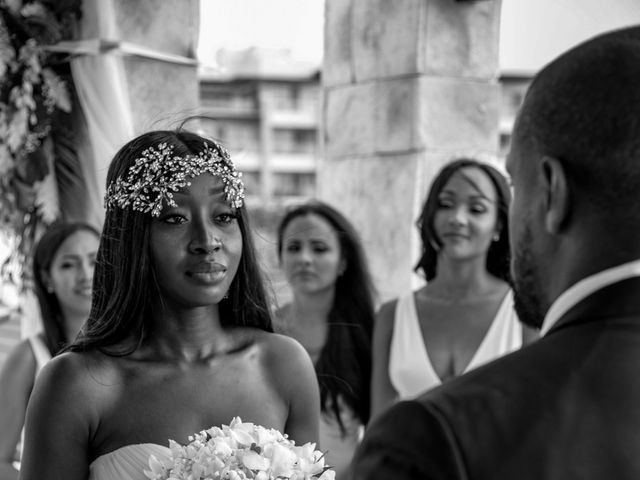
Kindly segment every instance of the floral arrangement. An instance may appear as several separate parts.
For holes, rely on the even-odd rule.
[[[17,270],[17,276],[22,277],[22,267],[30,255],[32,246],[43,227],[59,218],[58,183],[55,173],[73,154],[73,129],[69,127],[69,116],[73,105],[68,56],[49,51],[48,47],[73,36],[73,27],[80,16],[81,0],[0,0],[0,230],[17,252],[9,266]],[[7,278],[7,264],[2,271],[4,280],[20,283],[21,278]],[[61,168],[73,177],[75,168]]]
[[[334,480],[335,472],[325,465],[323,453],[315,449],[315,443],[309,443],[299,446],[275,429],[268,429],[248,422],[244,422],[238,417],[234,417],[229,426],[214,427],[189,437],[189,444],[183,446],[170,439],[171,460],[167,466],[152,455],[149,460],[150,469],[143,472],[151,480],[227,480],[243,480],[247,479],[264,480],[282,479],[287,480]]]

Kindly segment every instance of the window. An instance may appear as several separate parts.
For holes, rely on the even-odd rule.
[[[315,130],[299,129],[277,129],[273,131],[273,148],[274,152],[283,153],[299,153],[312,154],[315,152],[317,140]]]
[[[273,177],[274,183],[274,196],[299,196],[310,197],[315,194],[315,174],[311,173],[274,173]]]

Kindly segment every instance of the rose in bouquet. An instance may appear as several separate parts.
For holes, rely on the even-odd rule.
[[[211,479],[246,480],[244,479],[271,480],[281,479],[288,480],[334,480],[335,472],[325,465],[323,453],[315,449],[315,443],[309,443],[299,446],[276,429],[269,429],[248,422],[244,423],[239,417],[234,417],[229,426],[214,427],[189,437],[189,443],[184,446],[170,439],[171,458],[164,463],[152,455],[149,460],[150,469],[143,472],[151,480],[199,480]]]

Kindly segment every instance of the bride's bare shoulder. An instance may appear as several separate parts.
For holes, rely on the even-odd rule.
[[[302,345],[296,340],[283,334],[263,332],[257,342],[261,353],[262,370],[266,376],[275,387],[291,405],[307,405],[310,411],[314,411],[315,405],[319,399],[318,385],[314,365],[309,355]]]
[[[284,356],[288,358],[301,356],[304,357],[309,357],[306,351],[298,341],[291,337],[282,333],[275,333],[262,331],[256,335],[256,342],[266,354],[278,356]]]
[[[102,353],[82,353],[68,352],[56,356],[44,366],[36,380],[29,404],[29,408],[34,419],[32,423],[46,425],[46,417],[55,418],[61,423],[66,424],[65,429],[77,436],[82,432],[95,431],[100,422],[101,412],[113,394],[114,376],[112,363]]]
[[[119,375],[114,361],[109,356],[97,351],[90,352],[68,352],[58,355],[46,364],[39,375],[37,383],[41,385],[40,389],[47,391],[47,395],[54,396],[66,394],[73,396],[99,395],[106,385],[113,384],[114,378]]]
[[[254,345],[260,353],[261,362],[264,368],[272,373],[286,375],[292,374],[305,375],[315,375],[313,364],[307,352],[299,342],[291,337],[283,334],[256,330],[252,334],[252,340]]]

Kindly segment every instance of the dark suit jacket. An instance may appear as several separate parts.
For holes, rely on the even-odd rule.
[[[544,337],[524,348],[457,378],[425,394],[414,401],[401,402],[393,406],[369,427],[353,462],[355,480],[453,479],[574,480],[640,479],[640,279],[634,278],[616,283],[594,293],[569,310]]]

